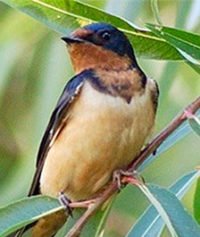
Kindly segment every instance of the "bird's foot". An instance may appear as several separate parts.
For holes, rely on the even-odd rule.
[[[72,202],[71,201],[63,192],[60,192],[58,198],[59,201],[61,205],[62,205],[66,208],[67,214],[71,216],[72,217],[73,217],[72,212],[72,208],[68,205]]]
[[[130,171],[119,169],[120,170],[115,170],[113,174],[113,182],[117,182],[118,189],[120,190],[124,187],[127,182],[128,184],[127,180],[129,180],[126,178],[132,179],[132,181],[135,180],[135,183],[141,182],[139,183],[145,183],[145,181],[143,177],[135,170],[134,171]]]
[[[113,182],[117,182],[117,186],[120,191],[124,186],[124,184],[122,182],[122,177],[125,176],[132,176],[133,173],[131,171],[131,173],[127,171],[120,169],[116,170],[113,172]]]

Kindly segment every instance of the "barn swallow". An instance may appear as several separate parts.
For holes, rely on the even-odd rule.
[[[102,23],[93,23],[75,31],[68,37],[62,38],[66,43],[76,75],[67,83],[61,96],[53,112],[46,130],[43,137],[39,150],[37,160],[37,168],[29,195],[35,195],[40,193],[54,197],[58,197],[60,193],[64,193],[70,200],[75,201],[83,200],[91,198],[100,192],[111,179],[114,171],[126,167],[139,153],[151,131],[154,124],[158,98],[158,88],[155,81],[146,77],[136,61],[133,49],[127,37],[119,30],[110,24]],[[63,212],[48,216],[38,221],[32,232],[32,237],[50,237],[56,233],[66,220],[67,216]]]

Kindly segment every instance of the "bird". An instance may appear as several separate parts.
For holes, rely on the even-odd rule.
[[[68,81],[56,105],[42,139],[37,156],[37,167],[30,191],[29,196],[40,194],[57,197],[62,193],[71,201],[85,200],[96,196],[112,179],[113,171],[125,168],[139,153],[151,133],[154,126],[158,102],[159,92],[156,81],[147,77],[138,64],[131,43],[125,34],[114,26],[103,22],[98,22],[81,27],[72,32],[69,36],[61,37],[67,47],[75,73],[74,77]],[[68,218],[65,212],[59,212],[39,220],[33,228],[32,237],[52,237]]]

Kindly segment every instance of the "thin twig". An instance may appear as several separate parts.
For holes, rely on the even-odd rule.
[[[190,104],[190,105],[186,107],[184,111],[178,116],[159,134],[153,139],[151,143],[149,143],[131,163],[128,167],[127,170],[128,172],[133,171],[151,154],[163,143],[165,139],[177,129],[184,121],[188,119],[188,114],[190,115],[195,113],[199,108],[200,110],[200,97],[199,97],[194,101]],[[117,192],[118,189],[117,182],[111,182],[106,188],[101,195],[101,196],[95,199],[90,200],[83,202],[81,202],[71,203],[70,206],[75,208],[76,207],[85,207],[87,208],[84,214],[79,218],[75,224],[71,229],[66,236],[67,237],[74,237],[78,236],[81,232],[82,229],[89,219],[105,201],[109,199],[113,194]],[[137,185],[137,181],[132,178],[122,177],[122,183],[126,183],[124,184],[131,183]]]

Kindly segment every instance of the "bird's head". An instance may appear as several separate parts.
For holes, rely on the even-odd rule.
[[[67,44],[72,61],[74,67],[76,72],[78,73],[86,69],[98,67],[117,70],[125,69],[131,66],[137,67],[136,61],[132,47],[127,37],[119,30],[113,26],[109,24],[103,23],[94,23],[81,28],[76,30],[68,37],[64,37],[62,38]]]

